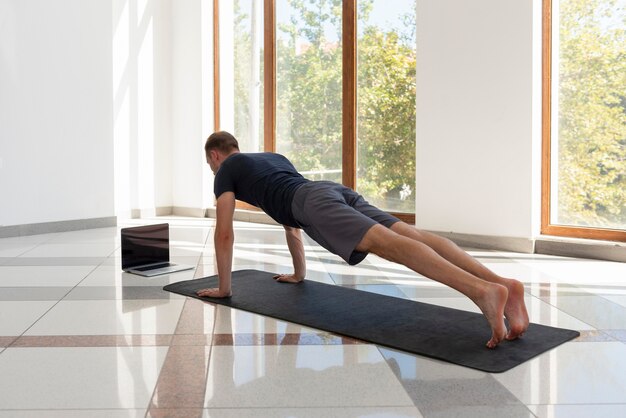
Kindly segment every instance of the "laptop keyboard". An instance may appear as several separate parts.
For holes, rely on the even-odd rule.
[[[169,263],[162,263],[160,264],[156,264],[144,267],[137,268],[133,268],[133,270],[140,271],[145,271],[159,269],[169,267],[172,265]]]

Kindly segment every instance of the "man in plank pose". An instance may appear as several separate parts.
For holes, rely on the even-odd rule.
[[[206,159],[215,175],[216,215],[216,227],[214,237],[219,287],[197,291],[200,297],[222,298],[231,296],[231,279],[234,235],[233,220],[236,199],[244,201],[263,210],[285,228],[288,247],[293,260],[294,273],[278,275],[275,279],[282,282],[297,283],[304,280],[306,272],[305,256],[301,233],[301,229],[322,246],[352,265],[358,264],[371,252],[385,259],[402,264],[422,275],[456,289],[471,299],[482,311],[492,329],[492,335],[486,346],[492,349],[504,339],[516,339],[526,331],[529,321],[524,301],[524,288],[521,282],[496,275],[449,240],[431,233],[418,230],[368,203],[358,193],[337,183],[325,181],[311,181],[304,178],[283,155],[272,153],[240,153],[236,138],[226,132],[216,132],[209,137],[205,145]],[[505,316],[509,324],[509,331],[504,321]]]

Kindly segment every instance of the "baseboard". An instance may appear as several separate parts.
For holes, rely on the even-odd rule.
[[[477,248],[528,253],[532,253],[534,249],[534,244],[533,240],[523,238],[490,236],[484,235],[464,234],[449,232],[443,232],[431,231],[437,234],[446,237],[461,246]],[[263,212],[259,211],[253,211],[240,209],[236,209],[234,215],[234,220],[239,221],[278,225],[273,219]],[[206,211],[206,217],[215,218],[215,208],[208,208]]]
[[[447,238],[454,242],[459,246],[483,249],[515,252],[522,253],[532,253],[536,250],[534,240],[526,238],[472,234],[457,233],[453,232],[429,231]]]
[[[156,216],[168,216],[173,214],[173,207],[169,206],[167,207],[159,207],[155,208],[155,212]]]
[[[236,221],[257,223],[264,224],[278,225],[278,223],[272,219],[269,215],[261,211],[256,211],[240,209],[236,209],[234,215],[234,220]],[[214,207],[206,209],[205,213],[205,217],[212,218],[216,218],[216,210]]]
[[[626,243],[622,242],[602,241],[556,237],[552,236],[542,236],[536,239],[535,250],[536,253],[562,256],[603,260],[621,262],[626,262]]]
[[[112,227],[117,226],[117,216],[86,219],[71,220],[17,225],[0,227],[0,238],[16,237],[51,233],[55,233],[98,228]]]
[[[147,209],[134,209],[120,214],[121,217],[131,219],[138,219],[172,215],[188,217],[198,217],[200,218],[205,217],[206,210],[201,208],[195,208],[172,206],[166,206],[164,207],[159,207]]]
[[[577,239],[570,239],[544,236],[534,239],[519,237],[511,237],[436,231],[429,231],[447,238],[459,245],[466,248],[471,248],[532,254],[532,253],[592,259],[598,259],[608,261],[626,262],[626,243],[622,243]],[[235,221],[250,222],[277,225],[275,221],[263,212],[236,209],[234,216]],[[208,208],[205,212],[205,217],[215,218],[215,208]]]
[[[153,217],[157,216],[157,210],[156,208],[152,208],[150,209],[131,209],[130,212],[130,219],[137,219]]]
[[[198,208],[182,207],[175,206],[170,208],[170,213],[168,214],[179,216],[191,217],[200,218],[204,218],[207,210],[202,208]]]
[[[460,246],[464,247],[523,253],[529,253],[601,260],[607,261],[626,262],[626,243],[580,239],[574,239],[551,236],[543,236],[533,239],[514,237],[503,237],[495,236],[431,231],[451,240]]]

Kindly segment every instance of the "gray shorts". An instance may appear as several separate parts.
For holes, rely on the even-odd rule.
[[[354,250],[369,229],[376,224],[381,224],[387,228],[400,220],[397,218],[371,205],[360,195],[354,191],[340,184],[325,181],[309,182],[302,186],[296,191],[292,204],[293,216],[300,226],[312,239],[331,252],[339,256],[351,265],[356,265],[366,257],[368,254]]]

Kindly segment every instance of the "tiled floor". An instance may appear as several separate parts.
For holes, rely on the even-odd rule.
[[[165,284],[214,274],[212,219],[167,218],[128,221],[118,227],[5,239],[0,239],[0,417],[423,417],[626,417],[626,264],[566,258],[478,250],[469,252],[496,272],[521,279],[526,285],[526,300],[532,322],[581,330],[582,336],[502,374],[490,374],[336,336],[320,331],[182,297],[161,290]],[[358,267],[347,266],[311,242],[307,242],[308,279],[477,312],[477,308],[461,294],[371,255]],[[167,220],[170,224],[172,260],[196,266],[194,270],[149,279],[124,273],[120,269],[119,227]],[[279,272],[290,271],[290,259],[281,227],[240,223],[236,224],[235,269],[248,268]]]

